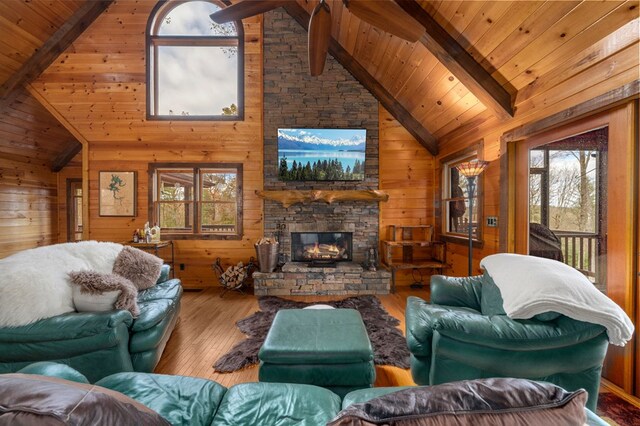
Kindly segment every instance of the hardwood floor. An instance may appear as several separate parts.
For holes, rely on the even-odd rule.
[[[219,288],[211,288],[198,292],[185,292],[182,301],[181,317],[166,347],[161,360],[154,372],[164,374],[173,374],[198,377],[210,379],[228,387],[237,383],[258,381],[258,370],[256,366],[232,373],[219,374],[214,371],[212,365],[221,356],[227,352],[237,343],[244,339],[244,335],[235,327],[235,322],[258,310],[257,299],[252,295],[242,295],[235,292],[229,292],[221,299]],[[412,289],[400,286],[395,294],[378,296],[389,313],[401,321],[400,329],[404,332],[404,315],[407,297],[413,295],[423,298],[428,298],[428,289]],[[376,366],[377,376],[375,386],[398,386],[415,385],[408,370],[387,366]],[[300,296],[290,298],[308,302],[335,300],[342,298],[333,296]]]

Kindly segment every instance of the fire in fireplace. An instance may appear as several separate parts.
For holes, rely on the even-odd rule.
[[[292,232],[291,237],[292,251],[292,260],[300,262],[327,262],[348,261],[352,261],[352,233],[348,232]]]

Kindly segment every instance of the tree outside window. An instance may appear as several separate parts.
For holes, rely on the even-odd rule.
[[[204,164],[150,164],[150,181],[154,184],[153,197],[150,201],[150,221],[160,226],[164,235],[168,234],[175,239],[199,238],[218,239],[239,239],[242,235],[242,164],[208,163]]]

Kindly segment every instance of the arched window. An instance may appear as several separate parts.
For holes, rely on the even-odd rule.
[[[152,119],[193,120],[243,120],[243,33],[241,23],[216,24],[208,16],[225,5],[217,0],[169,1],[159,2],[150,16],[147,27],[147,118]]]

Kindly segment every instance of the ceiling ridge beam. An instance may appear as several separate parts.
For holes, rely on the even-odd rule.
[[[437,140],[434,137],[419,121],[414,118],[408,110],[388,91],[351,55],[332,36],[329,43],[329,53],[370,92],[397,121],[425,148],[436,157],[439,151]],[[295,20],[307,31],[310,18],[309,13],[301,6],[297,2],[292,2],[283,7],[287,13]]]
[[[88,1],[75,12],[11,77],[0,86],[0,112],[14,101],[19,93],[17,89],[25,86],[33,81],[57,59],[84,31],[114,0],[101,0],[97,1]]]
[[[62,170],[77,154],[81,152],[83,147],[81,143],[76,140],[70,140],[67,145],[60,154],[58,154],[52,163],[51,168],[51,172],[58,172]]]
[[[495,112],[500,119],[507,119],[514,116],[514,109],[512,97],[507,90],[494,79],[490,73],[486,70],[424,9],[414,0],[395,0],[398,5],[406,12],[424,26],[426,32],[420,41],[464,86],[486,106]]]

